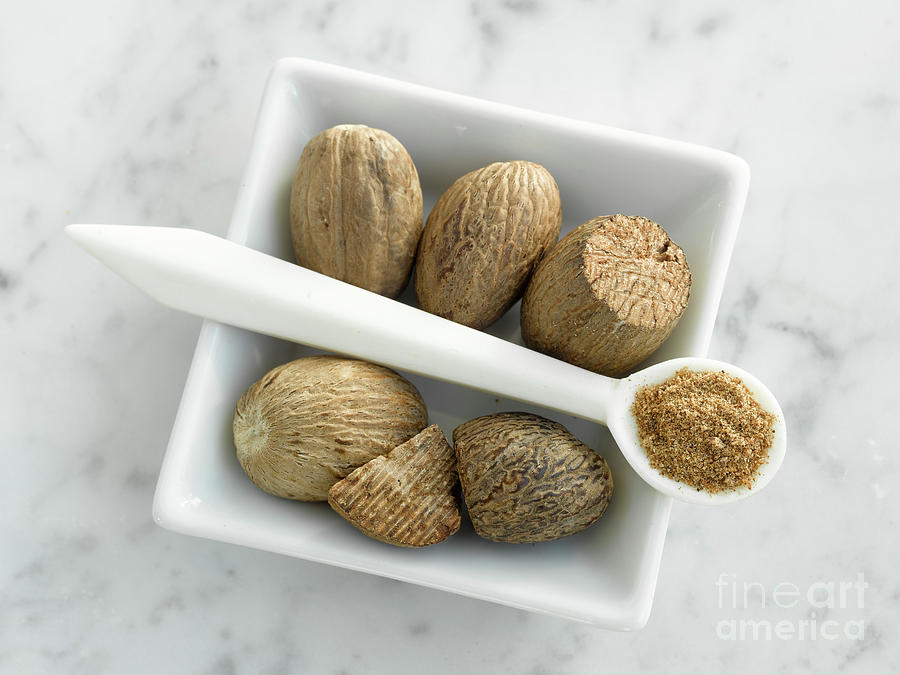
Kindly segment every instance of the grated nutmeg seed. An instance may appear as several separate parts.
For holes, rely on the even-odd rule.
[[[684,368],[662,383],[638,389],[631,409],[637,423],[640,443],[647,454],[651,467],[672,479],[711,493],[721,492],[744,487],[751,488],[761,466],[767,461],[773,435],[774,416],[762,408],[741,379],[721,371],[699,372]]]

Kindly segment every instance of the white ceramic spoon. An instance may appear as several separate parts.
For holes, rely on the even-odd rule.
[[[782,463],[786,447],[786,429],[781,408],[772,393],[755,377],[731,364],[698,357],[679,358],[659,363],[620,380],[599,375],[529,349],[342,282],[207,233],[191,229],[108,225],[69,225],[66,234],[110,268],[165,305],[234,326],[366,360],[560,411],[608,426],[624,457],[641,477],[655,489],[680,500],[708,504],[724,504],[755,494],[770,481]],[[721,370],[741,378],[762,406],[775,416],[774,439],[767,461],[751,487],[711,494],[674,481],[652,469],[638,440],[636,423],[630,409],[637,388],[663,381],[683,366],[698,371]]]

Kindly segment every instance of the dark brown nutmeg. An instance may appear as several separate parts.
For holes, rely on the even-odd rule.
[[[498,542],[520,543],[550,541],[581,531],[599,519],[607,508],[613,489],[612,476],[605,460],[577,439],[561,424],[536,415],[516,412],[490,415],[468,421],[454,429],[453,438],[462,490],[474,528],[480,536]]]

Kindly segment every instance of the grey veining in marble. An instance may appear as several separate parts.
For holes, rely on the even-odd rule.
[[[65,4],[40,1],[0,6],[0,329],[2,464],[0,487],[0,673],[347,673],[462,672],[510,673],[681,672],[886,673],[900,671],[898,545],[898,311],[900,230],[896,218],[900,165],[900,7],[893,2],[755,3],[514,0],[464,3],[367,3],[360,0],[240,3],[127,3],[99,0]],[[675,505],[651,621],[640,633],[619,634],[307,562],[173,534],[155,527],[149,514],[154,487],[200,322],[163,309],[85,256],[60,234],[69,221],[181,225],[224,233],[243,170],[263,81],[273,61],[287,55],[304,56],[530,108],[720,147],[743,156],[754,170],[751,190],[710,352],[759,374],[783,401],[791,437],[788,460],[765,496],[717,510]],[[784,625],[782,635],[741,634],[741,621]]]

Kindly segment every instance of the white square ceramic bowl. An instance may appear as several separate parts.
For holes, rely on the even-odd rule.
[[[470,418],[502,410],[530,410],[559,421],[608,460],[615,479],[615,494],[604,518],[584,532],[552,543],[507,546],[478,538],[467,523],[448,541],[423,550],[400,549],[366,538],[323,504],[299,503],[270,496],[251,484],[236,461],[231,432],[232,409],[242,391],[271,367],[313,350],[276,339],[208,321],[204,322],[156,490],[153,518],[164,528],[358,570],[513,606],[624,630],[641,628],[648,619],[672,502],[647,487],[626,464],[603,426],[407,373],[426,399],[431,419],[451,438],[454,426]],[[439,194],[458,176],[495,160],[526,159],[543,164],[557,178],[563,206],[563,233],[594,216],[612,213],[640,214],[658,221],[684,249],[693,273],[692,298],[678,328],[652,360],[688,355],[705,355],[748,186],[750,170],[742,160],[724,152],[491,103],[301,59],[278,61],[265,87],[248,168],[238,196],[228,238],[284,259],[291,259],[288,210],[290,186],[302,147],[317,132],[339,123],[361,123],[388,130],[407,147],[420,173],[427,213]],[[498,336],[520,343],[517,305],[489,331]],[[416,304],[409,288],[400,301]]]

